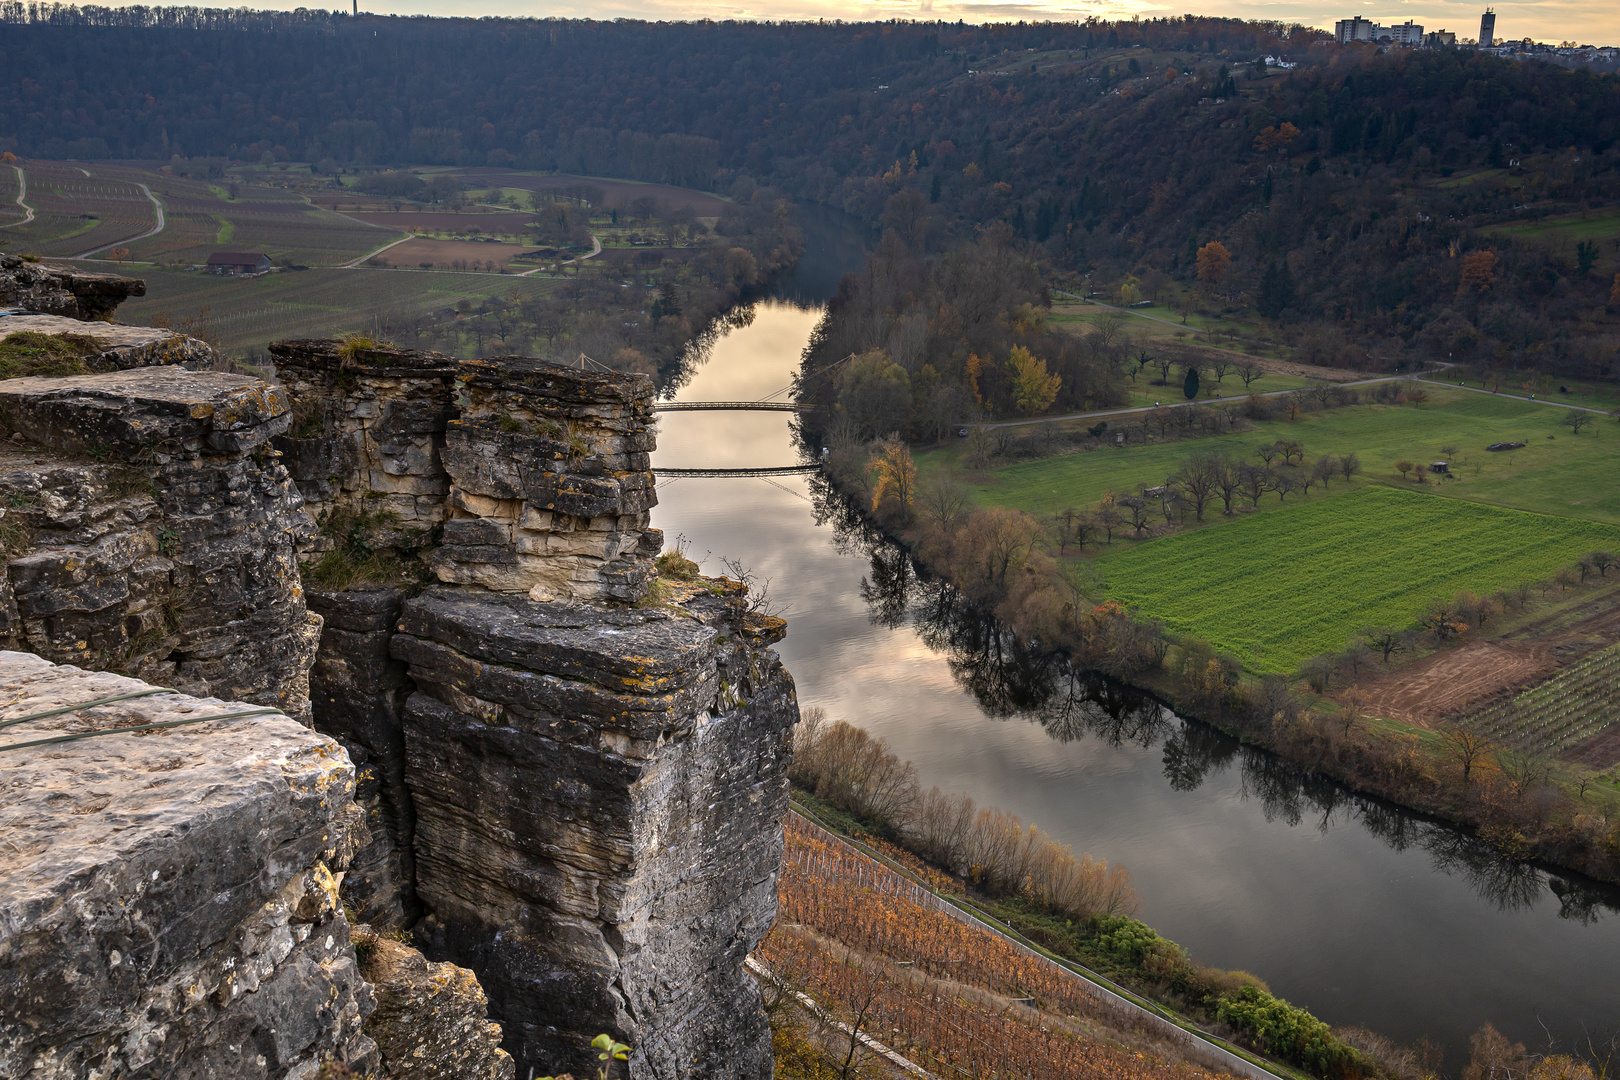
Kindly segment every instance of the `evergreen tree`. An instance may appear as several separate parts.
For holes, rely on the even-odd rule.
[[[1188,366],[1184,383],[1184,395],[1188,400],[1196,399],[1200,389],[1200,378],[1197,368]]]
[[[1285,263],[1273,261],[1269,264],[1263,276],[1257,306],[1259,313],[1265,317],[1275,319],[1294,303],[1294,286],[1291,275]]]

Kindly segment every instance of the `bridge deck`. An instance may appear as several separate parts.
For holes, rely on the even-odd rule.
[[[794,402],[739,402],[700,401],[696,402],[656,402],[653,410],[662,412],[727,410],[732,411],[788,411],[793,412],[808,411],[810,406]]]
[[[659,478],[690,477],[763,477],[810,474],[819,470],[818,465],[799,465],[794,466],[755,468],[663,468],[655,466],[654,471]]]

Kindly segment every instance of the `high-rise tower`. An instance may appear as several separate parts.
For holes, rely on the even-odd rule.
[[[1494,35],[1495,15],[1492,9],[1488,7],[1482,17],[1478,43],[1481,48],[1487,48],[1492,46],[1494,42]]]

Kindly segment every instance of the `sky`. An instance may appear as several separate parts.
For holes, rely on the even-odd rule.
[[[698,19],[841,19],[853,21],[898,18],[964,20],[974,23],[1023,19],[1064,21],[1100,18],[1159,17],[1189,13],[1294,22],[1331,30],[1335,21],[1357,15],[1385,24],[1415,21],[1429,30],[1447,29],[1469,39],[1477,37],[1484,0],[1199,0],[361,0],[361,9],[377,14],[675,20]],[[1530,38],[1555,44],[1568,40],[1583,44],[1620,44],[1620,4],[1612,0],[1509,0],[1495,4],[1497,40]],[[249,7],[290,9],[299,6],[326,6],[306,0],[258,0]]]

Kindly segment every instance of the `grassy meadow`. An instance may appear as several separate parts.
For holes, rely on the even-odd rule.
[[[1487,593],[1549,575],[1595,548],[1620,547],[1620,528],[1568,518],[1505,509],[1381,486],[1366,486],[1277,513],[1250,515],[1218,528],[1169,537],[1106,556],[1095,563],[1108,596],[1164,620],[1176,633],[1204,638],[1239,657],[1251,670],[1287,672],[1307,657],[1337,649],[1363,625],[1411,625],[1430,603],[1466,590]]]
[[[1107,448],[1015,463],[961,476],[978,506],[1009,505],[1045,519],[1070,506],[1082,510],[1094,506],[1108,489],[1122,495],[1162,483],[1193,453],[1221,452],[1251,458],[1257,446],[1280,439],[1300,440],[1310,461],[1323,454],[1358,454],[1364,470],[1352,485],[1389,484],[1456,499],[1620,525],[1620,486],[1613,474],[1620,453],[1620,426],[1600,417],[1578,436],[1562,425],[1566,409],[1429,384],[1427,402],[1400,405],[1364,405],[1304,414],[1295,423],[1282,419],[1257,422],[1251,430],[1164,443]],[[1449,458],[1455,480],[1429,479],[1421,486],[1402,480],[1393,466],[1402,459],[1423,463]],[[944,469],[961,470],[965,448],[957,441],[916,455],[924,477]],[[1281,503],[1274,493],[1261,500],[1261,513],[1269,514],[1345,490],[1344,480],[1336,480],[1326,492],[1316,487],[1308,499],[1297,494]],[[1488,453],[1483,447],[1497,441],[1525,441],[1524,449]],[[1225,521],[1216,513],[1206,512],[1206,523]]]

